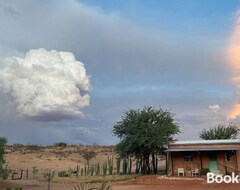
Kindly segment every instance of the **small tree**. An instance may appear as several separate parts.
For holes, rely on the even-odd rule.
[[[224,124],[219,124],[218,126],[210,129],[204,129],[199,133],[199,137],[202,139],[207,140],[224,139],[236,139],[238,137],[240,130],[237,125],[233,124],[229,124],[228,126],[222,125]]]
[[[43,173],[43,178],[46,180],[47,184],[47,190],[50,190],[50,184],[53,178],[55,173],[50,171],[50,170],[47,171]]]
[[[3,179],[7,179],[8,175],[8,170],[5,166],[4,168],[5,161],[4,158],[4,154],[5,146],[7,142],[7,139],[3,137],[0,137],[0,180]]]
[[[32,172],[34,179],[37,174],[39,170],[37,167],[38,166],[34,166],[33,168],[32,166]]]
[[[88,168],[89,167],[91,159],[96,157],[97,153],[93,151],[87,151],[87,150],[83,152],[82,154],[83,158],[87,161]]]

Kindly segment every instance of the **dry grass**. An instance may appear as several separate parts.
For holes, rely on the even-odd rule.
[[[30,146],[30,145],[25,146],[23,145],[16,146],[7,146],[5,150],[6,154],[5,155],[5,159],[9,168],[14,169],[22,169],[26,170],[28,169],[31,173],[32,167],[36,166],[40,170],[44,170],[48,169],[56,171],[60,171],[72,169],[75,169],[77,165],[83,167],[87,164],[85,159],[82,157],[81,153],[85,150],[94,150],[97,154],[96,158],[92,159],[90,163],[98,163],[96,162],[102,163],[107,160],[108,156],[114,157],[115,159],[114,147],[108,146],[107,147],[101,146],[72,146],[62,147],[56,146],[42,147],[38,147],[34,145]]]
[[[127,181],[132,179],[136,176],[134,175],[118,175],[120,176],[115,175],[111,175],[112,176],[81,176],[75,177],[77,176],[67,177],[54,177],[53,180],[54,183],[66,183],[64,184],[73,183],[95,183],[108,182],[112,182]]]

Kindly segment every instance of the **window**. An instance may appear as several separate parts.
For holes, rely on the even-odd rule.
[[[230,161],[232,156],[233,156],[233,152],[226,152],[225,155],[225,159],[226,161]]]
[[[191,152],[188,152],[184,153],[184,161],[193,161],[193,154]]]

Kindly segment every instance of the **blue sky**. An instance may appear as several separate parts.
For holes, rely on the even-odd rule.
[[[0,33],[0,70],[5,68],[4,58],[13,56],[24,57],[28,50],[42,48],[48,50],[65,51],[73,53],[79,61],[83,62],[87,73],[91,77],[90,105],[81,110],[86,115],[85,119],[81,118],[64,117],[58,121],[35,120],[24,117],[18,117],[22,113],[6,112],[3,108],[9,100],[16,101],[17,95],[13,97],[9,91],[3,95],[6,99],[0,101],[1,108],[0,125],[0,136],[6,136],[10,143],[32,143],[47,144],[59,141],[64,141],[75,144],[82,143],[115,144],[118,140],[112,136],[111,130],[114,124],[119,121],[123,112],[131,108],[140,108],[147,106],[161,107],[176,114],[175,118],[181,126],[182,133],[176,138],[181,139],[198,139],[198,132],[204,128],[208,128],[223,122],[229,122],[227,116],[229,111],[236,102],[234,95],[235,85],[231,82],[232,76],[232,69],[229,63],[227,52],[230,40],[240,8],[240,0],[159,0],[77,0],[52,0],[48,1],[26,0],[20,2],[16,0],[0,1],[0,19],[2,26]],[[55,116],[60,119],[63,115]]]

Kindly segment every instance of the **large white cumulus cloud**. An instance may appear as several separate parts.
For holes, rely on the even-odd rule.
[[[69,52],[48,51],[44,49],[33,49],[26,53],[25,58],[15,57],[9,57],[4,60],[4,67],[0,71],[0,89],[3,96],[7,95],[12,103],[16,108],[17,114],[31,119],[42,120],[59,120],[85,116],[83,115],[82,109],[89,105],[90,97],[88,93],[91,87],[89,78],[84,67],[84,64],[76,60],[74,54]]]

